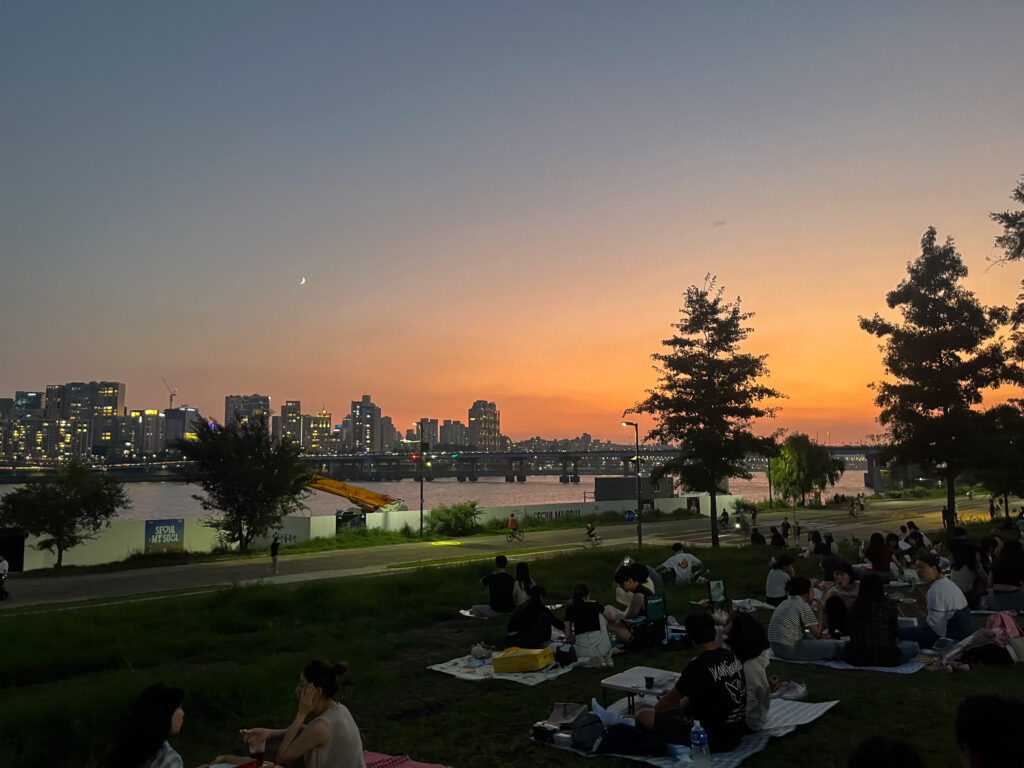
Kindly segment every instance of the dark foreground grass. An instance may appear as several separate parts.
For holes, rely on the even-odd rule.
[[[504,623],[460,618],[454,611],[484,598],[477,580],[488,564],[475,563],[371,578],[312,583],[295,590],[267,587],[228,590],[211,595],[4,618],[0,623],[4,639],[0,669],[0,766],[94,766],[111,744],[132,700],[143,687],[161,680],[187,689],[185,727],[174,742],[188,765],[199,765],[218,753],[239,749],[237,729],[254,725],[286,726],[294,714],[294,681],[305,662],[314,657],[352,662],[350,679],[341,696],[359,723],[366,748],[465,768],[578,765],[580,758],[528,742],[529,725],[547,714],[553,701],[586,701],[599,696],[604,670],[579,670],[533,689],[501,681],[470,684],[427,670],[427,665],[463,654],[478,640],[502,643]],[[854,745],[867,735],[885,733],[900,736],[914,744],[932,768],[958,765],[951,720],[962,697],[979,692],[1017,693],[1024,678],[1020,667],[977,668],[954,676],[924,672],[910,677],[862,672],[839,672],[808,666],[773,664],[772,673],[807,683],[811,700],[841,699],[842,703],[816,723],[772,744],[745,764],[754,768],[811,764],[818,768],[843,765]],[[566,599],[576,581],[588,581],[598,598],[610,599],[610,576],[623,551],[606,547],[535,561],[530,569],[556,599]],[[766,568],[766,549],[730,548],[699,553],[717,576],[726,577],[733,597],[761,591]],[[678,671],[690,659],[690,652],[663,652],[655,655],[629,654],[617,658],[617,670],[642,663]],[[702,597],[703,586],[671,586],[666,593],[670,612],[682,619],[688,600]],[[668,552],[647,547],[643,555],[654,563]],[[634,764],[605,758],[599,765],[622,766]],[[816,563],[800,561],[801,572],[812,573]]]

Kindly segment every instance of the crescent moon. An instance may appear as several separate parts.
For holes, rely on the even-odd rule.
[[[305,285],[306,283],[306,278],[304,277],[303,276],[300,282],[300,285]]]

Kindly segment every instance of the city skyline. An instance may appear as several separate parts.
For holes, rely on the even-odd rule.
[[[947,9],[916,2],[893,7],[649,3],[637,9],[604,2],[397,5],[297,4],[227,1],[213,5],[56,2],[7,6],[0,27],[0,66],[11,73],[0,108],[5,137],[0,192],[1,321],[6,329],[0,393],[103,378],[126,383],[131,409],[166,407],[165,378],[184,403],[217,417],[227,393],[268,393],[275,412],[289,399],[342,415],[352,400],[370,392],[402,433],[423,416],[464,419],[467,406],[480,398],[499,404],[502,432],[519,441],[542,433],[622,440],[621,416],[656,381],[650,356],[671,333],[685,289],[711,273],[755,315],[748,350],[768,356],[771,385],[789,397],[757,430],[798,429],[823,442],[858,443],[880,431],[869,383],[883,376],[876,341],[857,327],[857,317],[881,312],[929,224],[954,237],[971,274],[965,284],[987,303],[1012,304],[1019,290],[1020,266],[990,266],[997,227],[987,213],[1008,207],[1010,191],[1024,171],[1024,103],[1012,97],[1024,66],[1024,6],[994,1]],[[1018,393],[1002,389],[988,403]]]

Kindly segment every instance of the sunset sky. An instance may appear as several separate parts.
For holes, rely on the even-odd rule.
[[[774,424],[839,444],[879,432],[868,383],[882,374],[876,340],[857,328],[857,316],[885,312],[884,295],[903,277],[929,224],[952,236],[971,271],[967,284],[989,303],[1012,303],[1024,273],[1021,265],[988,268],[997,229],[987,213],[1010,207],[1009,193],[1024,172],[1024,5],[1016,0],[971,3],[673,2],[201,2],[38,2],[0,5],[0,397],[71,380],[125,381],[129,408],[166,406],[163,376],[205,414],[222,419],[224,394],[269,393],[276,410],[287,399],[301,399],[307,413],[325,406],[339,423],[352,400],[369,393],[402,430],[420,416],[462,420],[474,399],[496,400],[508,436],[627,438],[620,417],[655,381],[650,356],[671,331],[686,287],[713,273],[755,316],[748,350],[768,354],[772,385],[789,396]]]

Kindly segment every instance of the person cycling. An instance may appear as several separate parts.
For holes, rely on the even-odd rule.
[[[595,546],[601,542],[601,537],[599,536],[593,523],[587,522],[585,530],[585,539],[590,545]]]

